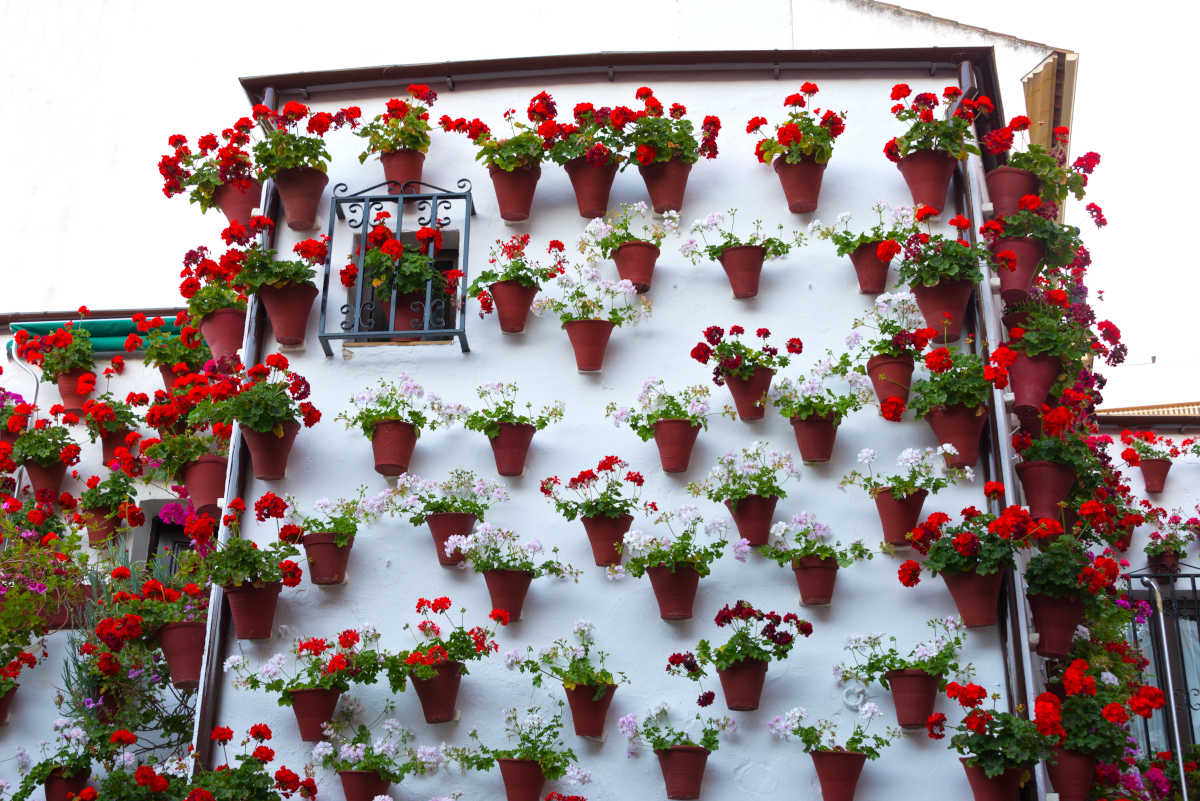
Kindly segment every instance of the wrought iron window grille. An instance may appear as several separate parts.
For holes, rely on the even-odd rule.
[[[333,189],[327,226],[328,252],[322,281],[318,337],[326,357],[333,357],[331,342],[407,345],[441,343],[457,339],[463,353],[470,352],[465,325],[466,288],[470,281],[468,268],[470,223],[474,213],[470,180],[460,178],[455,191],[411,180],[395,191],[395,183],[384,182],[349,195],[347,184],[339,183]],[[437,228],[443,235],[442,247],[435,251],[433,242],[428,242],[426,254],[434,259],[435,268],[444,275],[453,269],[461,272],[450,295],[432,280],[426,281],[423,291],[404,294],[391,291],[386,299],[379,298],[367,274],[365,238],[381,211],[390,215],[381,221],[407,247],[418,247],[415,234],[420,227]],[[343,285],[339,273],[333,266],[346,253],[357,271],[353,286],[346,289],[346,303],[339,303],[335,295]]]

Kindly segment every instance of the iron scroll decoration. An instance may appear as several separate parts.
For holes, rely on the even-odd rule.
[[[386,181],[349,194],[346,183],[338,183],[333,187],[326,232],[329,246],[322,278],[318,337],[325,355],[333,357],[332,341],[391,343],[399,340],[404,342],[458,339],[463,354],[469,352],[465,323],[466,287],[469,283],[468,269],[470,224],[475,213],[470,180],[463,178],[457,181],[455,191],[418,181],[407,181],[395,192],[396,183]],[[420,227],[448,228],[457,218],[462,220],[457,250],[451,251],[451,262],[439,269],[458,269],[462,274],[452,295],[448,296],[431,281],[426,282],[423,300],[411,300],[399,308],[397,293],[392,293],[386,301],[379,299],[364,279],[365,248],[349,246],[342,252],[351,252],[358,279],[347,290],[346,303],[332,302],[342,320],[334,329],[330,322],[331,291],[337,291],[332,279],[335,237],[343,223],[342,233],[364,236],[369,223],[383,210],[389,213],[388,223],[396,237]],[[403,320],[407,327],[397,327],[398,320]],[[431,242],[429,256],[435,255]]]

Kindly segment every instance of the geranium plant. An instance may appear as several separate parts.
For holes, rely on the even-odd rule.
[[[393,215],[384,209],[375,213],[366,238],[366,249],[363,259],[365,277],[374,289],[377,298],[387,301],[393,296],[424,292],[428,283],[434,293],[443,292],[451,296],[456,290],[456,284],[448,273],[443,273],[436,265],[435,258],[442,245],[443,239],[441,231],[437,228],[422,225],[414,234],[415,244],[404,244],[387,221]],[[342,286],[351,287],[357,278],[357,267],[352,261],[341,272]]]
[[[484,403],[482,408],[470,412],[463,417],[463,424],[467,429],[484,433],[494,439],[499,433],[501,423],[511,424],[532,425],[538,430],[542,430],[552,423],[561,421],[565,413],[565,404],[560,400],[536,410],[531,402],[526,402],[523,408],[518,405],[516,398],[519,387],[515,382],[509,383],[497,382],[476,387],[476,394]]]
[[[966,765],[981,769],[987,777],[994,778],[1009,770],[1030,771],[1035,763],[1050,756],[1052,741],[1023,715],[1024,709],[1019,706],[1015,712],[1000,711],[995,706],[1000,694],[992,694],[993,706],[989,711],[981,705],[989,696],[983,687],[973,684],[947,687],[947,694],[968,711],[950,739],[950,747],[966,758]],[[946,717],[944,713],[937,713],[928,720],[927,729],[931,739],[944,739]]]
[[[914,381],[911,387],[911,396],[908,405],[920,420],[936,408],[960,406],[973,409],[986,403],[992,388],[985,374],[985,365],[981,356],[977,354],[955,350],[942,346],[925,353],[924,362],[929,372],[928,377]]]
[[[454,468],[445,480],[439,482],[424,479],[409,472],[399,478],[393,503],[398,512],[407,518],[414,526],[423,524],[430,515],[447,513],[470,514],[482,521],[491,505],[508,501],[510,496],[503,486],[493,481],[479,477],[472,471],[461,468]]]
[[[855,360],[861,362],[858,369],[865,374],[865,360],[874,356],[915,359],[938,333],[935,329],[927,327],[912,292],[885,293],[877,296],[869,312],[853,321],[851,334],[847,338],[845,344],[850,351],[858,354]],[[864,336],[860,328],[873,332]]]
[[[1142,460],[1157,459],[1173,460],[1185,454],[1194,443],[1194,439],[1188,438],[1177,444],[1169,437],[1149,430],[1135,431],[1124,429],[1120,435],[1121,444],[1126,446],[1121,453],[1122,460],[1130,466],[1139,466]]]
[[[1049,148],[1029,141],[1027,132],[1032,124],[1026,115],[1018,115],[1010,120],[1008,125],[994,129],[982,137],[981,142],[989,153],[1002,157],[1007,153],[1007,166],[1032,172],[1039,182],[1039,194],[1047,201],[1060,205],[1070,193],[1080,200],[1085,196],[1088,177],[1100,161],[1100,155],[1089,151],[1067,166],[1067,147],[1071,133],[1066,126],[1057,126],[1052,133],[1052,142]],[[1025,150],[1011,152],[1017,133],[1021,133]]]
[[[1118,567],[1115,561],[1104,555],[1093,559],[1076,538],[1067,533],[1055,539],[1029,558],[1024,574],[1027,594],[1067,600],[1081,600],[1087,603],[1098,602],[1098,596],[1111,589],[1117,577]]]
[[[834,243],[838,256],[847,256],[866,244],[876,244],[876,257],[882,262],[890,262],[901,250],[901,244],[917,231],[911,209],[906,207],[891,209],[884,203],[875,203],[872,207],[878,217],[878,221],[871,229],[856,233],[850,229],[851,214],[847,213],[840,214],[833,225],[826,225],[815,219],[809,226],[810,233],[822,239],[826,239]],[[885,213],[890,213],[891,220],[885,221]]]
[[[447,403],[434,394],[426,395],[425,389],[403,370],[394,380],[381,379],[376,387],[364,389],[350,398],[351,408],[339,412],[335,419],[343,421],[349,430],[358,429],[369,439],[373,436],[376,425],[381,422],[402,422],[413,426],[417,435],[423,430],[432,430],[447,426],[455,420],[462,411],[462,407]]]
[[[786,255],[794,247],[802,246],[805,238],[802,232],[794,230],[790,241],[780,238],[785,234],[783,224],[777,226],[778,237],[764,233],[761,220],[754,220],[751,234],[740,236],[735,232],[736,209],[729,209],[728,213],[728,228],[723,227],[727,219],[721,213],[712,213],[692,223],[688,232],[700,235],[701,243],[692,238],[681,245],[680,252],[694,264],[698,264],[701,260],[719,261],[725,249],[736,247],[763,247],[766,259],[777,259]],[[714,237],[714,242],[709,241],[709,233]]]
[[[199,765],[192,774],[191,791],[183,801],[208,801],[212,799],[254,799],[258,801],[276,801],[298,797],[311,800],[317,796],[317,786],[314,778],[307,776],[303,779],[295,772],[282,765],[271,774],[268,765],[275,759],[275,750],[265,744],[273,735],[267,724],[259,723],[249,727],[246,736],[241,742],[244,751],[231,760],[226,745],[235,737],[231,728],[223,726],[215,726],[208,739],[222,747],[222,769],[208,770]]]
[[[230,432],[230,426],[218,423],[209,430],[186,429],[182,434],[173,434],[166,430],[162,431],[159,437],[143,439],[138,443],[147,481],[171,485],[180,479],[184,466],[204,455],[218,455],[223,457],[228,453]]]
[[[545,778],[552,781],[565,777],[573,783],[582,784],[590,781],[592,775],[577,765],[578,760],[573,750],[567,747],[561,740],[562,719],[560,711],[548,717],[542,714],[541,707],[529,707],[522,715],[516,708],[505,709],[505,735],[512,745],[505,748],[493,748],[482,743],[476,730],[468,734],[478,745],[473,749],[453,749],[455,757],[464,767],[476,770],[490,770],[500,759],[524,760],[536,762]]]
[[[69,429],[50,420],[43,418],[34,421],[34,426],[19,433],[13,443],[11,457],[17,463],[33,462],[47,468],[60,464],[71,466],[79,461],[80,448],[71,437]]]
[[[337,715],[330,725],[330,740],[317,743],[313,748],[312,759],[328,770],[339,773],[352,771],[373,773],[387,783],[399,783],[409,774],[423,775],[431,769],[430,763],[422,759],[420,751],[411,745],[413,735],[396,720],[390,718],[382,722],[383,733],[375,734],[372,726],[364,723],[354,727],[345,715]],[[436,762],[431,766],[436,769]]]
[[[983,279],[982,265],[993,263],[994,256],[983,244],[973,244],[962,238],[962,230],[970,225],[969,221],[960,214],[949,221],[960,229],[954,238],[939,234],[932,233],[927,222],[936,211],[927,205],[916,209],[914,215],[917,222],[926,222],[926,231],[913,233],[901,243],[901,259],[897,271],[898,281],[911,287],[932,287],[944,281],[966,281],[977,283]]]
[[[1147,557],[1155,558],[1173,554],[1180,557],[1186,554],[1188,548],[1200,533],[1200,519],[1195,517],[1184,519],[1182,510],[1168,510],[1157,507],[1147,513],[1147,522],[1155,526],[1155,530],[1150,532],[1143,550]]]
[[[1042,245],[1041,262],[1050,267],[1062,267],[1074,261],[1081,243],[1078,227],[1057,223],[1057,204],[1044,203],[1038,195],[1026,195],[1020,198],[1018,210],[1000,218],[987,221],[980,227],[980,232],[993,248],[997,239],[1032,238]],[[1001,266],[1011,269],[1016,255],[1010,259],[1001,258],[1001,252],[996,253]]]
[[[633,111],[624,107],[616,107],[612,113],[612,123],[623,129],[624,137],[632,152],[628,164],[635,162],[642,166],[673,161],[693,164],[702,156],[707,159],[715,158],[718,152],[716,142],[721,126],[720,119],[711,115],[705,117],[700,128],[701,140],[696,141],[694,124],[685,117],[687,110],[683,105],[674,102],[666,115],[662,104],[648,87],[639,87],[635,93],[636,98],[644,103],[644,111]]]
[[[780,521],[771,526],[770,539],[766,545],[758,546],[757,551],[763,556],[776,562],[782,567],[792,566],[795,561],[806,557],[835,560],[839,567],[848,567],[856,561],[873,559],[873,554],[859,539],[846,546],[829,541],[830,531],[829,526],[817,520],[814,514],[806,511],[793,516],[789,521]]]
[[[59,717],[54,723],[55,738],[52,742],[42,741],[39,747],[42,758],[35,763],[23,747],[18,745],[17,760],[22,777],[12,796],[12,801],[25,801],[56,771],[65,778],[76,779],[89,776],[93,762],[101,759],[102,744],[91,740],[83,727],[83,721]],[[104,742],[103,747],[111,752],[112,746]]]
[[[352,129],[357,127],[362,111],[357,107],[347,107],[334,113],[313,111],[302,103],[293,100],[288,102],[277,112],[262,104],[255,105],[252,110],[253,118],[262,125],[263,138],[253,144],[252,148],[257,172],[261,179],[271,178],[284,170],[305,167],[325,172],[330,158],[323,139],[327,131],[349,125]],[[300,124],[306,121],[305,126],[306,135],[300,132]]]
[[[460,607],[457,619],[449,613],[453,602],[445,596],[432,599],[418,598],[415,611],[424,618],[414,627],[407,623],[402,627],[407,631],[414,632],[416,646],[385,657],[386,669],[393,692],[402,691],[410,678],[429,680],[437,675],[436,667],[446,664],[457,665],[458,675],[465,675],[469,673],[466,663],[484,659],[498,651],[499,647],[494,638],[499,626],[508,624],[510,617],[506,610],[495,609],[488,615],[492,623],[467,627],[465,623],[466,609]]]
[[[961,161],[970,153],[979,154],[979,148],[973,143],[975,116],[994,112],[994,103],[985,95],[968,99],[957,86],[946,86],[941,98],[950,103],[958,101],[958,106],[952,115],[945,117],[935,114],[934,110],[940,103],[938,96],[931,92],[922,92],[913,97],[911,101],[904,102],[912,93],[911,87],[904,83],[893,86],[890,97],[895,102],[890,111],[898,121],[908,125],[908,129],[904,134],[889,141],[884,148],[885,155],[894,162],[917,151],[942,151]]]
[[[654,437],[654,424],[663,420],[686,420],[695,428],[707,428],[709,389],[703,385],[692,385],[676,392],[667,392],[665,380],[657,378],[645,379],[637,400],[637,408],[619,407],[612,401],[607,404],[606,413],[616,425],[626,424],[645,442]]]
[[[785,498],[787,494],[782,485],[797,473],[791,456],[770,448],[768,442],[760,440],[738,453],[729,452],[718,458],[717,463],[704,480],[690,482],[686,490],[695,497],[703,496],[714,502],[736,505],[747,496]]]
[[[138,414],[130,400],[137,400],[137,393],[130,393],[124,401],[118,400],[111,392],[107,391],[97,397],[86,400],[83,405],[83,422],[90,438],[93,443],[107,434],[135,431],[140,421]]]
[[[157,167],[164,180],[163,192],[168,198],[188,191],[189,203],[198,203],[203,214],[214,204],[214,195],[222,186],[230,186],[240,191],[249,190],[256,179],[251,156],[246,146],[250,144],[254,123],[249,117],[240,117],[232,126],[221,131],[219,140],[217,134],[207,133],[197,138],[195,151],[190,147],[186,137],[180,134],[169,136],[168,144],[174,152],[162,156]]]
[[[678,232],[679,216],[677,211],[666,210],[660,220],[651,216],[649,208],[643,200],[638,202],[623,204],[603,218],[593,218],[586,226],[578,241],[578,248],[589,263],[602,259],[611,258],[614,252],[623,245],[632,242],[645,242],[659,248],[667,236]]]
[[[740,338],[746,331],[741,325],[731,325],[728,332],[714,324],[703,331],[704,341],[698,343],[691,351],[692,358],[705,365],[714,360],[713,383],[723,385],[728,377],[749,379],[757,368],[776,369],[787,366],[790,361],[789,356],[781,354],[777,348],[766,343],[772,332],[765,328],[758,328],[755,335],[763,340],[762,346],[756,349],[742,342]],[[797,355],[803,351],[803,342],[798,338],[792,337],[786,343],[787,353]]]
[[[591,650],[595,644],[594,625],[586,620],[579,620],[573,625],[572,633],[574,642],[566,637],[557,639],[550,646],[538,649],[528,645],[526,657],[522,659],[518,651],[514,649],[504,656],[508,667],[530,675],[533,686],[542,687],[543,677],[549,677],[570,690],[579,686],[595,688],[594,701],[606,695],[609,685],[629,682],[624,673],[619,672],[615,674],[605,667],[608,652]]]
[[[559,123],[551,118],[556,127],[552,130],[543,120],[538,129],[548,145],[548,157],[557,164],[564,165],[576,159],[584,159],[589,164],[596,167],[622,164],[627,158],[628,145],[620,127],[613,122],[612,108],[606,107],[596,108],[592,103],[582,102],[575,105],[572,113],[573,123]]]
[[[405,90],[406,98],[390,98],[385,105],[387,110],[353,132],[365,140],[365,149],[359,156],[359,162],[363,164],[371,155],[392,153],[408,150],[424,153],[428,151],[431,142],[430,135],[429,108],[437,100],[437,93],[425,84],[409,84]]]
[[[1023,303],[1014,304],[1008,311],[1020,319],[1019,324],[1010,327],[1005,345],[1009,349],[1021,352],[1029,356],[1054,356],[1064,365],[1079,363],[1093,354],[1092,342],[1094,338],[1086,322],[1074,318],[1068,309],[1068,293],[1061,289],[1045,289],[1041,294]]]
[[[449,536],[444,549],[446,554],[451,556],[457,548],[463,554],[476,572],[499,570],[519,571],[531,574],[535,578],[545,575],[551,575],[561,578],[570,577],[577,578],[581,571],[554,558],[538,561],[537,557],[544,549],[539,540],[532,540],[523,544],[519,542],[519,535],[513,531],[499,528],[488,523],[481,523],[472,534]],[[557,557],[558,550],[556,546],[549,551]]]
[[[755,155],[761,163],[768,164],[780,157],[789,165],[807,161],[824,164],[831,158],[835,140],[844,132],[846,112],[836,112],[831,109],[808,108],[819,89],[816,83],[805,81],[800,88],[800,92],[791,94],[784,100],[783,105],[789,109],[787,121],[775,128],[774,136],[764,136],[755,146]],[[763,117],[757,116],[747,121],[746,133],[757,133],[769,122]]]
[[[202,560],[212,583],[228,588],[248,583],[258,585],[280,582],[289,587],[298,586],[302,573],[299,565],[292,559],[300,554],[293,543],[281,538],[261,547],[251,540],[236,536],[240,529],[238,513],[230,513],[224,517],[224,524],[231,529],[231,536],[219,545],[213,539],[216,524],[207,515],[191,515],[185,524],[185,530],[192,542],[193,550],[184,554],[184,564],[188,565],[192,559]],[[277,507],[285,502],[270,493],[257,503],[256,516],[264,521],[277,514],[281,516],[285,512]],[[245,508],[240,499],[235,499],[231,506]]]
[[[36,338],[36,346],[40,356],[38,362],[42,370],[43,379],[52,381],[74,371],[92,371],[95,366],[90,333],[86,328],[72,326],[68,323],[49,334]],[[95,376],[90,380],[94,387]],[[29,355],[33,350],[25,350]]]
[[[488,266],[477,275],[466,291],[468,295],[476,298],[480,305],[480,317],[493,312],[495,304],[489,290],[493,284],[512,280],[528,289],[538,289],[546,282],[565,272],[566,259],[562,242],[552,239],[546,248],[553,262],[548,267],[529,258],[526,252],[530,239],[529,234],[515,234],[507,240],[497,239],[490,252]]]
[[[871,635],[849,637],[845,646],[851,660],[837,665],[841,682],[856,680],[868,686],[877,681],[885,689],[889,686],[886,674],[893,671],[908,670],[920,670],[939,679],[939,687],[947,687],[947,677],[966,680],[974,674],[974,667],[968,663],[959,664],[958,657],[967,640],[962,621],[954,617],[930,619],[926,624],[935,634],[931,641],[919,643],[904,654],[896,647],[897,637],[880,633]]]
[[[325,265],[328,253],[327,238],[323,237],[319,239],[306,239],[295,244],[292,249],[299,259],[279,259],[275,250],[254,245],[245,248],[241,260],[241,267],[235,279],[237,286],[251,293],[259,293],[263,287],[278,287],[288,285],[311,284],[319,268]],[[252,222],[259,220],[255,217]]]
[[[311,391],[310,383],[302,376],[289,370],[289,362],[281,353],[269,354],[264,361],[230,377],[233,387],[232,395],[210,393],[209,398],[197,406],[190,414],[191,421],[231,423],[236,420],[243,426],[259,433],[274,433],[277,437],[282,436],[284,424],[303,422],[305,427],[311,427],[320,420],[321,414],[308,399]]]
[[[1035,521],[1023,506],[1009,506],[999,516],[982,512],[971,506],[961,511],[961,522],[951,523],[951,518],[943,512],[934,512],[907,535],[916,550],[925,556],[924,561],[907,560],[900,567],[898,573],[901,584],[911,587],[919,583],[921,570],[927,570],[932,575],[971,573],[989,575],[1014,568],[1014,551],[1061,528],[1053,521]]]
[[[639,498],[644,481],[642,474],[628,469],[629,464],[616,456],[605,456],[594,469],[586,469],[567,481],[565,487],[556,475],[542,480],[540,490],[545,497],[553,502],[556,509],[567,521],[581,517],[599,517],[618,518],[631,513],[639,504]],[[564,495],[564,489],[573,493],[574,497]]]
[[[357,629],[345,629],[334,640],[318,637],[296,639],[290,651],[294,664],[293,673],[285,670],[286,656],[278,652],[257,670],[251,670],[244,659],[236,657],[226,661],[226,670],[237,672],[234,687],[264,691],[277,696],[279,706],[292,706],[292,692],[296,690],[323,689],[347,691],[354,684],[374,684],[383,665],[383,661],[374,646],[379,640],[379,633],[366,625]]]
[[[447,114],[439,118],[438,124],[445,132],[464,133],[477,148],[476,160],[491,168],[508,172],[536,167],[547,158],[548,150],[543,137],[539,132],[548,122],[549,126],[543,129],[548,133],[558,134],[558,126],[552,121],[557,107],[545,92],[531,100],[527,113],[528,120],[539,125],[535,128],[517,119],[515,109],[509,109],[504,114],[504,119],[509,125],[511,136],[498,138],[487,125],[477,118],[468,121],[464,118],[451,119]]]
[[[1102,763],[1116,763],[1124,756],[1128,737],[1125,725],[1130,717],[1125,705],[1131,701],[1130,688],[1105,680],[1107,672],[1081,659],[1075,659],[1061,672],[1062,698],[1052,692],[1043,692],[1035,701],[1034,724],[1062,750],[1091,757]],[[1137,707],[1136,701],[1129,706]]]
[[[147,328],[142,339],[144,361],[148,366],[168,368],[177,374],[198,371],[213,358],[211,351],[194,327],[186,325],[188,318],[186,312],[183,316],[185,325],[177,332],[167,329],[160,318],[154,318],[147,322]],[[153,325],[154,320],[158,320],[159,325]],[[182,364],[183,368],[176,367]]]
[[[619,730],[629,741],[628,755],[633,756],[639,746],[647,745],[655,752],[681,745],[699,746],[712,753],[719,749],[721,733],[736,731],[736,724],[730,717],[714,718],[704,718],[698,712],[694,719],[700,723],[698,734],[694,734],[687,728],[677,728],[671,725],[668,704],[664,702],[655,707],[640,723],[633,713],[623,716],[618,723]]]
[[[195,329],[206,316],[223,309],[246,310],[247,294],[231,285],[240,269],[241,251],[235,248],[228,250],[217,260],[211,258],[208,247],[200,246],[185,252],[181,274],[180,294],[187,302],[187,307],[192,326]]]
[[[601,277],[599,268],[594,265],[572,264],[570,270],[556,275],[554,281],[560,291],[557,297],[542,296],[536,299],[531,307],[537,316],[548,311],[559,317],[562,323],[585,320],[605,320],[617,326],[637,322],[650,314],[651,305],[646,298],[635,298],[636,288],[629,279],[612,281]]]
[[[668,532],[658,537],[634,530],[627,533],[621,546],[622,552],[630,557],[623,567],[609,567],[609,574],[615,577],[626,573],[639,578],[644,575],[647,569],[661,565],[673,572],[682,567],[693,569],[702,577],[709,575],[712,562],[719,558],[728,542],[722,537],[728,525],[723,521],[705,522],[694,506],[684,506],[676,510],[660,512],[653,522]],[[701,541],[702,534],[711,539],[707,544]]]
[[[827,719],[818,721],[814,724],[805,724],[808,715],[805,709],[796,706],[782,716],[775,716],[767,726],[772,735],[784,741],[796,736],[806,753],[821,752],[834,752],[864,754],[868,760],[878,759],[882,750],[890,745],[901,733],[897,728],[887,728],[883,734],[867,733],[871,722],[882,714],[877,705],[872,702],[866,702],[859,708],[857,720],[853,724],[850,734],[844,738],[839,737],[840,727],[837,722]]]
[[[944,444],[936,448],[916,449],[908,448],[901,452],[896,462],[902,471],[896,474],[875,476],[871,466],[878,456],[872,449],[863,449],[858,456],[858,461],[868,469],[865,474],[855,469],[842,478],[840,486],[860,486],[873,496],[888,489],[895,498],[903,498],[922,490],[935,493],[964,479],[973,481],[973,470],[969,467],[963,468],[945,467],[944,460],[936,457],[955,452],[952,445]]]
[[[731,627],[731,634],[726,642],[715,647],[706,639],[700,639],[694,654],[690,652],[673,654],[668,658],[667,673],[697,681],[706,675],[703,666],[708,665],[721,672],[743,661],[770,662],[785,659],[796,644],[796,635],[811,636],[813,625],[790,612],[780,615],[773,611],[764,611],[743,600],[739,600],[732,606],[727,604],[717,612],[714,621],[719,628]],[[788,632],[789,627],[796,633]]]
[[[85,489],[79,494],[78,503],[81,509],[115,521],[119,525],[139,526],[145,521],[145,515],[136,503],[137,495],[136,484],[131,476],[120,470],[114,470],[102,479],[94,474],[85,481]]]
[[[775,382],[770,392],[772,403],[784,418],[803,420],[814,418],[830,419],[834,425],[839,424],[847,414],[859,410],[874,397],[868,380],[854,370],[855,365],[848,353],[842,353],[836,362],[830,352],[826,357],[813,365],[807,376],[800,376],[795,379],[784,377]],[[825,382],[835,375],[846,380],[846,387],[836,390]]]
[[[390,509],[392,490],[386,489],[367,497],[367,489],[364,485],[359,487],[354,496],[333,500],[322,498],[312,502],[312,513],[302,511],[296,499],[289,496],[286,500],[288,509],[283,518],[292,527],[288,529],[287,540],[296,541],[304,532],[334,534],[334,545],[340,548],[348,546],[361,527],[368,525]]]

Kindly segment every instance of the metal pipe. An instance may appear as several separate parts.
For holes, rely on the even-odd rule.
[[[1168,668],[1162,672],[1166,679],[1169,717],[1171,723],[1169,733],[1172,738],[1172,747],[1179,771],[1180,778],[1180,791],[1182,795],[1182,801],[1189,801],[1189,795],[1187,787],[1187,772],[1185,771],[1181,736],[1178,727],[1178,717],[1175,713],[1174,704],[1175,700],[1174,687],[1171,672]],[[1168,644],[1166,636],[1166,624],[1162,597],[1156,582],[1146,576],[1139,579],[1143,585],[1152,591],[1155,599],[1155,607],[1159,617],[1161,645],[1164,658],[1168,653]]]

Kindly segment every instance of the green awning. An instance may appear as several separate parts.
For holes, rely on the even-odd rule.
[[[94,352],[101,355],[116,353],[125,353],[125,341],[129,334],[138,333],[135,322],[130,318],[119,318],[115,319],[89,319],[71,320],[72,328],[85,329],[90,333]],[[35,336],[46,335],[61,327],[67,320],[44,322],[12,322],[9,327],[14,335],[17,331],[24,330]],[[164,318],[163,330],[177,334],[179,330],[173,319]]]

